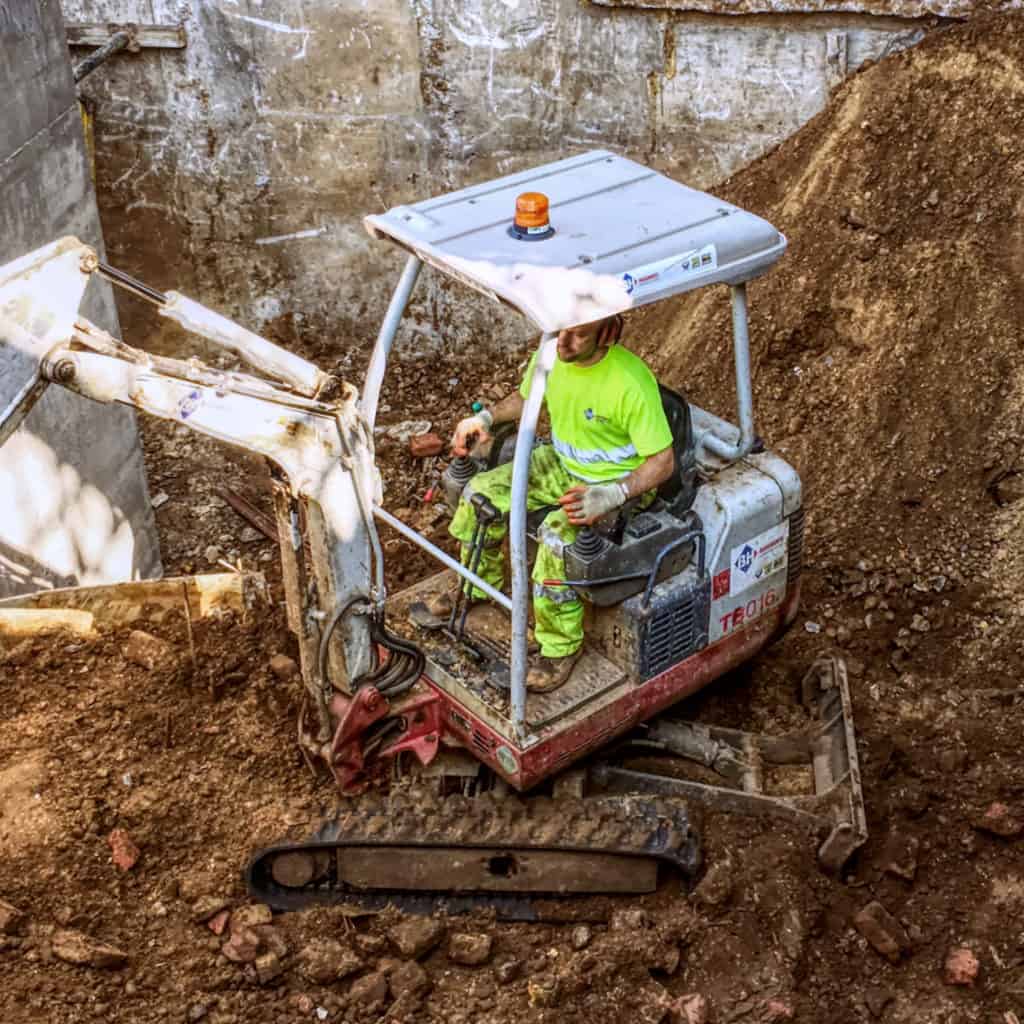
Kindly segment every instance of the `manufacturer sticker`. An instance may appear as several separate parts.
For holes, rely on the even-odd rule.
[[[730,557],[731,587],[729,593],[740,594],[753,585],[786,568],[788,560],[788,543],[789,521],[785,520],[781,524],[774,526],[748,541],[733,548]]]
[[[717,268],[717,250],[712,243],[698,250],[694,250],[635,268],[622,274],[622,283],[627,294],[633,295],[655,288],[662,289],[685,279],[710,272]]]

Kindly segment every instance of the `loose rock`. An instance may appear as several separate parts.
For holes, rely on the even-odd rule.
[[[273,914],[270,907],[264,904],[249,904],[234,911],[231,917],[231,930],[233,935],[238,930],[264,925],[272,924]]]
[[[522,962],[517,960],[510,960],[502,963],[497,966],[495,972],[498,979],[502,984],[508,984],[518,979],[522,972]]]
[[[120,968],[128,962],[128,954],[116,947],[99,942],[78,931],[67,929],[54,931],[50,944],[53,954],[63,961],[77,965],[99,968]]]
[[[733,891],[732,865],[730,860],[726,859],[712,864],[693,891],[693,899],[699,906],[707,908],[715,908],[724,906],[730,901]]]
[[[986,810],[983,816],[972,823],[975,828],[982,831],[1005,838],[1015,838],[1024,833],[1024,819],[1012,812],[1007,805],[999,802],[994,802]]]
[[[883,855],[883,870],[887,873],[903,879],[911,883],[916,875],[919,843],[916,837],[906,835],[899,833],[892,833],[888,838]]]
[[[909,949],[910,945],[909,939],[904,929],[880,903],[876,901],[864,907],[853,919],[854,925],[874,949],[893,963],[898,963],[903,952]]]
[[[229,923],[231,915],[230,910],[224,909],[217,913],[206,922],[207,926],[215,936],[221,936],[226,929]]]
[[[409,448],[413,457],[424,458],[440,455],[444,449],[444,443],[441,437],[435,433],[427,433],[409,437]]]
[[[638,988],[636,995],[636,1004],[637,1010],[635,1020],[642,1024],[660,1024],[664,1019],[670,1008],[670,1000],[666,989],[656,982],[652,980]]]
[[[483,964],[490,958],[492,946],[492,937],[486,934],[457,933],[451,936],[448,954],[449,959],[456,963],[471,966],[477,966]]]
[[[613,911],[610,920],[610,931],[631,931],[647,929],[651,924],[649,916],[643,908],[621,908]]]
[[[709,1010],[707,998],[698,993],[692,993],[681,996],[669,1003],[667,1013],[670,1024],[706,1024]]]
[[[972,986],[977,978],[980,967],[978,959],[971,949],[967,947],[959,947],[951,950],[947,955],[944,966],[944,979],[946,984],[956,986]]]
[[[222,954],[229,960],[236,963],[251,963],[258,957],[260,949],[260,938],[257,932],[250,928],[235,928],[233,921],[230,939],[221,948]]]
[[[151,671],[172,668],[176,661],[175,649],[168,642],[142,630],[132,630],[124,650],[124,655],[127,660]]]
[[[279,653],[270,658],[269,667],[274,676],[283,681],[299,676],[299,667],[293,659],[283,654]]]
[[[388,994],[388,981],[386,975],[379,971],[356,979],[349,990],[349,998],[353,1002],[369,1006],[383,1002]]]
[[[389,972],[388,979],[391,992],[396,999],[410,999],[417,998],[427,993],[431,987],[431,981],[423,968],[414,959],[403,962]]]
[[[793,1006],[789,1001],[775,998],[766,1001],[764,1009],[764,1016],[766,1021],[770,1022],[792,1020],[795,1015],[795,1010]]]
[[[573,949],[577,951],[585,949],[590,942],[592,937],[592,930],[587,924],[581,924],[576,926],[572,929],[570,941]]]
[[[122,871],[127,871],[134,867],[140,856],[140,851],[126,830],[119,828],[113,830],[108,837],[108,843],[111,849],[113,863]]]
[[[351,975],[363,965],[361,959],[337,940],[327,938],[311,940],[299,953],[299,970],[302,976],[314,984],[325,985]]]
[[[558,1004],[558,987],[554,979],[542,978],[531,978],[527,984],[527,990],[530,1006],[536,1008],[550,1008]]]
[[[435,947],[443,939],[445,932],[444,925],[432,918],[424,917],[415,917],[405,921],[390,930],[388,934],[393,944],[404,957],[418,959]]]
[[[9,935],[13,935],[18,932],[25,919],[24,913],[14,906],[0,899],[0,934]]]
[[[259,985],[267,985],[282,974],[283,968],[279,958],[275,953],[269,952],[256,958],[254,965]]]
[[[191,917],[193,922],[198,924],[206,922],[221,912],[228,906],[229,902],[227,898],[215,896],[204,896],[197,899],[193,905]]]

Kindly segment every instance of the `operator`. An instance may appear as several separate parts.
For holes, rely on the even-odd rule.
[[[617,344],[622,328],[622,317],[616,316],[561,330],[557,340],[557,358],[548,377],[545,398],[553,444],[535,446],[530,460],[527,509],[559,505],[542,522],[533,573],[534,636],[540,647],[540,658],[532,663],[527,676],[527,690],[540,694],[554,690],[567,682],[584,646],[583,604],[572,587],[547,583],[565,578],[564,548],[574,541],[579,527],[594,523],[635,497],[643,507],[654,499],[654,489],[671,477],[674,469],[673,440],[654,374],[640,358]],[[462,561],[466,564],[476,516],[469,500],[474,493],[483,494],[504,516],[489,528],[477,574],[500,590],[504,579],[502,544],[511,503],[512,462],[475,475],[466,486],[449,530],[461,543]],[[528,395],[537,353],[532,357],[520,388],[489,409],[462,420],[453,433],[452,448],[455,455],[466,455],[476,440],[487,441],[495,424],[519,421]],[[448,594],[439,595],[430,608],[437,615],[449,614],[458,584]],[[483,592],[474,587],[470,601],[485,600]]]

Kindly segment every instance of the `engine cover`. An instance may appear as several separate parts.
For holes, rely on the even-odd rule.
[[[693,564],[655,585],[649,604],[645,606],[642,593],[636,594],[615,607],[595,609],[593,626],[588,629],[588,635],[600,648],[607,658],[628,673],[642,681],[658,675],[706,647],[708,643],[710,599],[710,580],[707,574],[701,580]]]

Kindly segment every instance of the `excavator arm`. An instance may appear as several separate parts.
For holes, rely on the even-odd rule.
[[[358,393],[353,387],[182,295],[162,294],[99,262],[93,249],[67,237],[0,269],[0,367],[4,384],[0,396],[0,443],[16,428],[47,385],[54,383],[93,401],[124,404],[266,458],[275,468],[277,514],[290,626],[299,638],[302,674],[314,720],[304,729],[303,748],[315,758],[329,751],[337,729],[331,701],[351,699],[366,680],[379,681],[380,616],[384,600],[382,555],[372,516],[381,494],[371,434],[357,406]],[[214,369],[201,363],[154,356],[123,343],[77,313],[90,276],[97,273],[157,304],[160,311],[217,345],[253,363],[276,379]],[[415,668],[407,656],[391,666],[387,680],[411,683]]]

